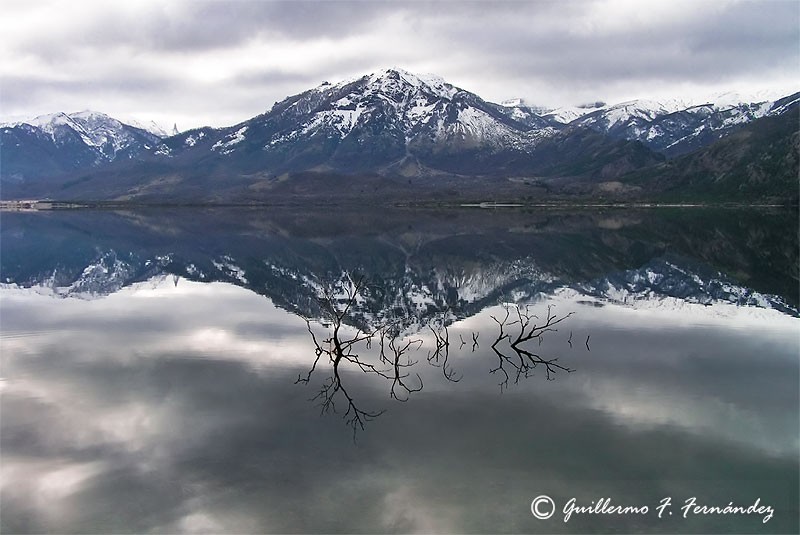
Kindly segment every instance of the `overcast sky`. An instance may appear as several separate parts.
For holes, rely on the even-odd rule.
[[[392,66],[441,75],[447,81],[495,102],[521,96],[531,103],[556,107],[598,100],[617,102],[637,98],[695,97],[731,90],[743,92],[800,87],[800,4],[797,0],[747,1],[614,0],[542,2],[478,2],[190,1],[138,0],[134,2],[3,0],[0,22],[0,113],[4,118],[93,109],[121,118],[152,119],[168,127],[176,122],[181,130],[201,125],[228,126],[263,112],[275,102],[326,81],[334,82]]]

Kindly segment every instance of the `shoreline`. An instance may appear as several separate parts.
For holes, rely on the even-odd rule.
[[[468,202],[450,201],[419,201],[417,202],[395,202],[377,203],[385,208],[411,208],[428,209],[433,208],[456,209],[509,210],[534,208],[547,209],[629,209],[674,208],[763,209],[799,209],[796,204],[718,202],[665,202],[649,201],[609,202],[585,201],[513,202],[479,201]],[[343,202],[319,200],[300,202],[147,202],[117,201],[66,201],[44,200],[14,200],[12,201],[0,201],[0,212],[31,212],[61,210],[102,210],[168,208],[307,208],[319,207],[364,208],[363,204],[357,200]],[[370,206],[375,207],[376,203],[370,202]]]

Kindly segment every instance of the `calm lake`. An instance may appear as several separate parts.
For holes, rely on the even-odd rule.
[[[392,532],[521,533],[586,532],[798,533],[800,334],[798,311],[798,217],[796,211],[683,209],[621,210],[494,209],[362,210],[322,206],[315,208],[82,210],[0,214],[0,290],[2,533],[127,533]]]

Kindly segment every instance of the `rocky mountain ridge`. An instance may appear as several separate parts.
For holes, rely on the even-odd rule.
[[[496,105],[432,75],[420,76],[401,69],[387,69],[335,84],[327,82],[274,104],[267,112],[231,127],[194,129],[164,138],[95,112],[53,115],[0,127],[2,157],[0,194],[6,199],[108,200],[150,202],[284,202],[307,197],[307,193],[352,199],[483,199],[498,197],[531,199],[569,196],[648,195],[649,188],[624,186],[625,175],[658,168],[665,158],[704,147],[759,120],[784,114],[798,105],[800,93],[773,102],[709,104],[687,108],[682,101],[659,102],[637,101],[609,106],[599,101],[580,109],[582,114],[564,125],[568,113],[529,106],[519,99]]]
[[[143,128],[126,124],[103,113],[86,110],[69,114],[61,112],[37,117],[31,120],[0,124],[0,134],[2,154],[2,177],[7,181],[20,182],[38,178],[43,175],[62,174],[79,170],[96,168],[109,163],[136,159],[147,154],[154,154],[163,148],[161,136]]]
[[[758,118],[781,115],[792,105],[800,101],[800,93],[777,97],[766,95],[744,95],[733,93],[724,93],[706,101],[696,101],[688,99],[651,100],[641,99],[610,105],[600,102],[583,106],[552,109],[530,106],[519,99],[508,101],[504,104],[512,114],[524,122],[528,117],[547,118],[560,123],[584,127],[609,135],[614,138],[639,141],[652,150],[671,158],[702,148]]]

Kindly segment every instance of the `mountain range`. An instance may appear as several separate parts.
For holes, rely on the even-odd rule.
[[[614,138],[639,141],[649,148],[668,157],[678,156],[708,145],[756,119],[780,115],[800,100],[800,93],[776,99],[750,101],[751,96],[727,93],[720,95],[714,100],[697,104],[689,100],[675,99],[667,101],[637,100],[610,105],[600,102],[577,108],[563,108],[551,110],[527,106],[522,100],[508,101],[503,104],[513,109],[513,113],[523,121],[542,117],[567,124],[584,127],[607,134]]]
[[[319,289],[340,286],[349,276],[363,276],[370,282],[361,300],[354,304],[350,319],[362,328],[387,319],[402,321],[406,328],[417,329],[446,314],[446,321],[470,317],[489,305],[535,301],[567,291],[595,307],[609,302],[633,306],[678,306],[682,303],[719,304],[775,309],[797,317],[796,236],[781,231],[794,219],[783,211],[768,219],[751,212],[703,210],[689,215],[664,211],[574,212],[532,212],[521,218],[515,212],[455,211],[443,218],[437,211],[365,210],[355,213],[284,210],[192,210],[189,219],[179,209],[140,211],[66,211],[10,214],[4,218],[0,247],[1,286],[30,288],[53,296],[89,299],[105,296],[129,286],[172,276],[203,282],[224,281],[268,297],[278,306],[307,318],[320,318]]]
[[[571,197],[611,198],[688,197],[721,178],[713,165],[705,167],[705,180],[685,180],[687,162],[708,160],[707,153],[723,142],[727,154],[747,154],[747,158],[732,158],[742,168],[762,160],[789,162],[769,169],[782,175],[753,182],[751,174],[725,169],[729,184],[716,192],[724,200],[740,186],[729,177],[746,176],[749,198],[796,201],[798,106],[800,92],[777,100],[745,103],[730,97],[706,103],[635,101],[612,105],[599,102],[582,108],[549,110],[512,100],[497,105],[434,76],[419,76],[400,69],[388,69],[336,84],[326,83],[276,103],[267,112],[228,128],[198,128],[167,137],[158,130],[130,125],[97,112],[60,113],[0,126],[0,194],[3,199],[111,200],[146,202],[283,202],[307,199],[476,200],[537,199]],[[783,118],[785,139],[754,143],[760,136],[734,133],[765,130],[760,123]]]

